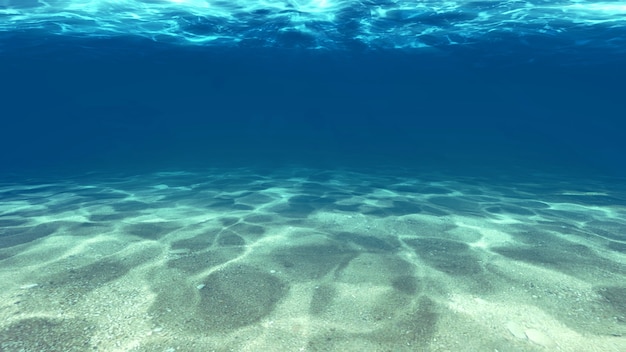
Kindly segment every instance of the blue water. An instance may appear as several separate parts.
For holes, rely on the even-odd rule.
[[[0,0],[0,351],[116,350],[137,351],[279,350],[284,351],[450,351],[626,350],[626,2],[577,0],[439,1],[377,0]]]
[[[370,163],[380,159],[409,164],[438,162],[440,168],[453,165],[524,164],[533,167],[564,167],[615,175],[624,175],[624,143],[626,36],[626,3],[579,1],[420,1],[235,1],[56,1],[4,0],[0,2],[0,65],[3,132],[0,158],[5,170],[83,168],[114,168],[140,164],[147,167],[210,166],[216,162],[310,161]]]

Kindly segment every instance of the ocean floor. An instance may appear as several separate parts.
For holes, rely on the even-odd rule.
[[[556,351],[626,351],[626,185],[608,180],[568,180],[548,174],[528,174],[494,179],[397,170],[328,170],[283,167],[278,169],[246,168],[212,169],[190,172],[164,172],[132,176],[92,175],[57,180],[4,180],[0,187],[0,351]]]

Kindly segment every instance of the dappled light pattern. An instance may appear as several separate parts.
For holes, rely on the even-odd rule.
[[[623,182],[569,181],[548,174],[490,180],[407,170],[326,170],[293,168],[265,169],[240,168],[185,172],[164,172],[130,177],[94,175],[72,179],[1,183],[0,196],[0,280],[5,284],[0,296],[0,351],[54,351],[121,350],[130,351],[255,350],[362,351],[499,350],[532,351],[546,349],[619,351],[623,347],[626,318],[626,193]]]

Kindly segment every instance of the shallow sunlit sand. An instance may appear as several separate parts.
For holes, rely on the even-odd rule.
[[[564,181],[546,174],[494,180],[400,170],[371,171],[293,168],[270,169],[215,169],[193,172],[164,172],[130,177],[98,175],[57,181],[4,182],[0,190],[0,351],[542,351],[624,351],[626,346],[626,190],[617,183]]]

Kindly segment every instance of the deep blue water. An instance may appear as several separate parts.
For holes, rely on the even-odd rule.
[[[310,1],[228,2],[196,0],[158,1],[72,1],[2,0],[0,4],[0,89],[2,129],[0,160],[5,171],[45,172],[67,170],[83,171],[134,168],[158,169],[213,166],[217,164],[288,163],[332,165],[352,163],[369,166],[388,163],[468,170],[476,167],[494,170],[513,166],[622,176],[626,166],[624,120],[626,113],[626,3],[582,1]]]

